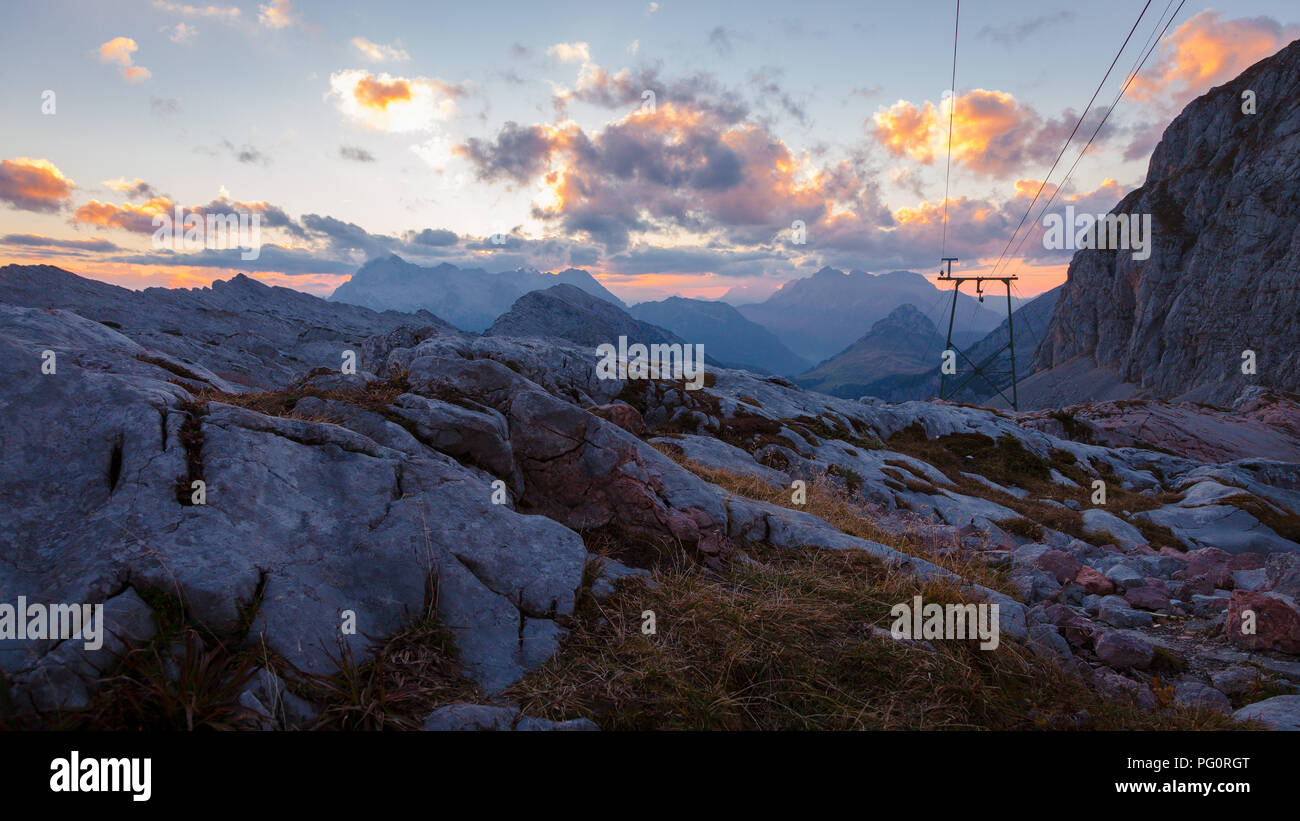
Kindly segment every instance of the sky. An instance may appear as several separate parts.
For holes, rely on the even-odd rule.
[[[200,286],[244,272],[271,283],[326,296],[368,259],[394,254],[426,266],[444,262],[487,270],[585,268],[629,304],[674,295],[749,303],[827,265],[844,270],[937,272],[941,256],[960,257],[956,271],[1017,274],[1017,295],[1032,296],[1063,282],[1071,251],[1044,249],[1039,208],[1105,213],[1144,179],[1149,156],[1167,123],[1191,100],[1300,36],[1300,13],[1293,0],[1237,0],[1226,10],[1168,2],[965,2],[957,31],[956,94],[951,93],[955,2],[491,2],[214,2],[46,0],[8,11],[0,37],[0,263],[49,264],[127,287]],[[257,214],[261,254],[251,261],[237,248],[190,248],[156,241],[155,217],[182,214]],[[1136,20],[1138,25],[1090,110],[1083,112]],[[1155,47],[1112,113],[1108,110],[1150,44]],[[1106,122],[1067,180],[1065,175],[1104,116]]]

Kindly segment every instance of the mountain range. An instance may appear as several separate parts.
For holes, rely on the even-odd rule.
[[[478,332],[485,330],[523,294],[561,284],[571,285],[620,307],[625,307],[623,302],[607,290],[585,270],[572,268],[553,273],[543,273],[531,268],[491,274],[483,269],[465,269],[446,263],[429,268],[410,263],[395,254],[369,260],[346,282],[336,288],[328,299],[378,310],[411,311],[428,310],[462,330]]]
[[[876,275],[860,271],[844,272],[827,266],[809,277],[789,282],[763,302],[737,307],[742,315],[774,333],[795,353],[813,362],[820,362],[842,351],[900,305],[910,303],[937,325],[941,317],[945,325],[951,304],[951,291],[938,288],[925,277],[914,272],[898,271]],[[962,332],[960,339],[966,342],[974,341],[996,327],[1006,314],[1002,305],[980,304],[975,297],[962,293],[958,298],[954,327]]]
[[[669,330],[694,343],[703,344],[708,353],[731,367],[744,369],[763,374],[771,373],[792,376],[806,371],[811,363],[789,350],[774,333],[745,317],[733,307],[723,302],[671,297],[662,301],[637,303],[628,310],[632,316]]]

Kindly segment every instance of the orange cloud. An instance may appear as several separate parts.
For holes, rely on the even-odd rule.
[[[410,85],[406,80],[396,79],[391,82],[386,83],[371,76],[367,76],[360,79],[356,84],[353,90],[354,97],[360,105],[379,110],[384,110],[394,101],[409,101],[412,97]]]
[[[259,6],[258,20],[263,26],[273,29],[279,29],[287,27],[295,21],[295,16],[291,6],[290,0],[272,0]]]
[[[1252,64],[1278,51],[1300,35],[1300,26],[1283,26],[1269,17],[1245,18],[1223,21],[1219,12],[1206,9],[1178,27],[1166,40],[1157,63],[1134,80],[1127,94],[1139,100],[1165,100],[1167,108],[1178,108],[1193,97],[1236,76]]]
[[[909,102],[900,100],[886,110],[878,112],[872,117],[875,124],[875,136],[890,153],[898,157],[906,156],[923,164],[930,164],[934,157],[933,139],[937,128],[937,116],[934,106],[928,102],[921,109]]]
[[[157,215],[171,215],[174,204],[168,197],[153,197],[139,206],[126,203],[119,205],[92,200],[76,209],[73,218],[75,222],[103,227],[114,227],[138,233],[152,233],[155,229],[153,218]]]
[[[133,65],[133,53],[138,50],[137,43],[131,38],[119,36],[102,44],[98,50],[101,61],[108,63],[115,63],[122,67],[124,77],[129,83],[147,79],[151,76],[149,70],[141,66]]]
[[[345,70],[331,74],[329,97],[333,97],[343,114],[371,129],[393,133],[432,131],[439,122],[450,120],[456,114],[456,100],[466,94],[465,88],[436,79],[420,77],[413,78],[397,77],[385,73],[375,74],[362,70]]]
[[[1050,146],[1059,144],[1060,123],[1047,122],[1030,106],[1020,103],[1009,93],[994,90],[974,89],[956,97],[955,108],[952,96],[948,97],[937,107],[928,102],[921,106],[902,100],[872,116],[874,137],[893,155],[928,165],[947,153],[950,114],[952,125],[952,160],[974,171],[1000,177],[1013,173],[1028,159],[1036,159]]]
[[[0,199],[18,209],[42,212],[54,212],[59,210],[69,198],[75,183],[65,177],[61,171],[48,160],[18,157],[0,161]]]

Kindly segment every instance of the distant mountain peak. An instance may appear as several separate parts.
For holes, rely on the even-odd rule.
[[[935,324],[912,303],[904,303],[894,309],[885,317],[875,323],[872,327],[872,332],[903,326],[911,328],[918,327],[922,330],[936,332]]]
[[[624,304],[583,269],[571,268],[555,273],[544,273],[530,266],[493,274],[480,268],[463,269],[445,261],[432,268],[411,263],[394,254],[370,260],[330,295],[329,300],[349,303],[381,311],[390,310],[409,312],[423,309],[445,319],[463,330],[479,332],[487,329],[495,319],[509,310],[517,299],[527,293],[548,288],[560,282],[575,286],[589,295],[621,308]]]

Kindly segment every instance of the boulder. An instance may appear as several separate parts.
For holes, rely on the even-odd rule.
[[[1300,607],[1292,597],[1281,594],[1251,591],[1234,591],[1230,598],[1225,632],[1230,642],[1239,647],[1246,649],[1272,650],[1292,654],[1300,654]]]
[[[1291,731],[1300,731],[1300,695],[1280,695],[1248,705],[1234,712],[1233,717],[1240,721],[1257,721],[1272,730]]]
[[[1096,641],[1095,651],[1099,659],[1107,666],[1118,669],[1138,668],[1143,669],[1149,666],[1154,658],[1155,648],[1153,644],[1140,634],[1126,630],[1113,630],[1105,633]]]

